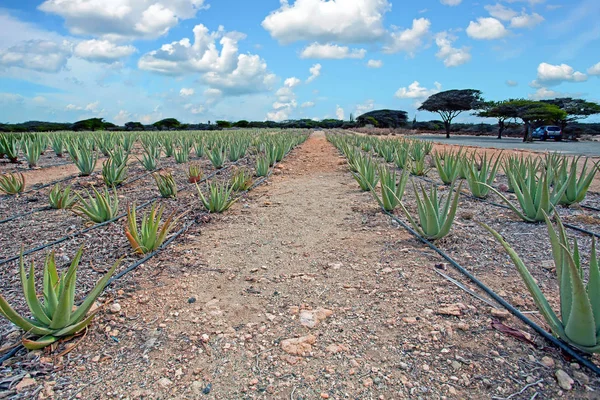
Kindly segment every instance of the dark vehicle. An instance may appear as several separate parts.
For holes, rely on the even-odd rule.
[[[532,132],[532,137],[540,139],[541,141],[545,141],[549,138],[553,139],[556,141],[562,140],[562,131],[560,127],[556,126],[541,126],[537,128]]]

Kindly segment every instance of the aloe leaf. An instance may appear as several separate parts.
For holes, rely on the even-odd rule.
[[[23,317],[16,312],[6,301],[3,296],[0,295],[0,313],[4,316],[10,321],[25,331],[37,335],[44,335],[49,334],[53,332],[53,330],[35,325],[32,321]]]
[[[600,272],[597,258],[595,238],[592,238],[592,248],[590,256],[589,273],[589,278],[587,286],[587,291],[593,311],[594,319],[596,323],[596,337],[600,336]]]
[[[34,264],[32,263],[30,268],[29,277],[26,277],[23,256],[20,256],[20,273],[23,286],[23,290],[28,307],[29,307],[34,318],[42,323],[48,325],[50,321],[37,297],[35,286],[35,281]]]
[[[39,350],[44,348],[54,343],[59,340],[59,337],[54,336],[50,335],[46,335],[36,340],[32,340],[24,338],[23,337],[22,342],[23,346],[29,350]]]

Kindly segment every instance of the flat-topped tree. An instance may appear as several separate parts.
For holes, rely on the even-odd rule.
[[[497,138],[500,139],[502,138],[502,134],[506,127],[506,121],[514,117],[513,113],[506,109],[503,105],[508,101],[488,101],[481,103],[480,110],[474,115],[484,118],[496,118],[498,122],[498,134]]]
[[[429,97],[419,108],[420,111],[426,111],[438,113],[441,117],[446,131],[446,138],[450,138],[450,127],[453,119],[463,112],[477,109],[483,101],[481,95],[481,91],[472,89],[464,89],[460,90],[450,90],[437,93]]]
[[[563,118],[554,122],[564,130],[568,123],[574,122],[581,119],[584,119],[592,115],[600,114],[600,104],[580,99],[575,99],[567,97],[568,98],[559,98],[546,100],[542,100],[543,103],[551,104],[556,106],[566,112],[566,116]]]

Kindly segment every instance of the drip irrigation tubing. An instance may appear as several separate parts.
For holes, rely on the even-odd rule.
[[[77,178],[80,175],[74,175],[72,176],[67,177],[39,186],[35,186],[35,185],[31,188],[23,192],[23,194],[24,194],[40,190],[47,187],[51,186],[70,180]]]
[[[104,289],[116,281],[137,268],[145,262],[157,255],[161,252],[178,237],[189,229],[193,224],[197,222],[198,218],[194,219],[196,220],[190,222],[176,232],[156,250],[137,261],[115,276],[111,277],[105,286]],[[274,163],[272,167],[267,174],[267,175],[255,181],[252,186],[239,194],[238,198],[252,190],[267,180],[272,175],[274,168],[277,163]],[[25,347],[20,343],[0,358],[0,366],[6,361],[16,355],[17,352]],[[237,162],[230,164],[226,167],[216,171],[211,175],[214,176],[219,172],[238,163]],[[200,215],[205,215],[208,213],[204,213]],[[287,156],[291,151],[286,154]]]
[[[14,215],[8,218],[1,220],[0,219],[0,224],[3,224],[31,214],[52,209],[52,207],[50,206],[46,206],[44,207],[38,208],[25,213],[19,214]]]
[[[590,206],[584,205],[580,205],[581,207],[589,210],[594,211],[600,212],[600,208],[598,208]]]
[[[54,241],[25,251],[21,254],[17,255],[1,260],[0,261],[0,266],[19,259],[21,256],[25,256],[34,253],[61,243],[86,233],[93,230],[109,224],[118,220],[126,216],[128,213],[122,213],[112,219],[72,233]],[[223,171],[234,165],[236,163],[232,163],[225,167],[215,171],[201,180],[202,183]],[[161,197],[158,196],[136,207],[136,211],[146,207],[155,202],[155,201]]]

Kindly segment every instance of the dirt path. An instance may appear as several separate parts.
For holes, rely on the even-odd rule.
[[[254,191],[249,198],[199,231],[190,233],[185,242],[146,266],[114,293],[120,306],[120,312],[105,314],[95,322],[84,343],[62,360],[66,367],[54,375],[44,392],[65,399],[77,394],[81,398],[195,398],[228,399],[264,398],[281,399],[351,398],[362,399],[442,398],[488,398],[494,395],[505,397],[540,379],[539,383],[523,392],[529,399],[537,390],[543,399],[560,396],[554,373],[559,366],[573,374],[556,353],[544,352],[490,329],[490,308],[447,282],[432,271],[439,260],[417,244],[408,234],[394,226],[378,210],[370,194],[360,192],[344,164],[322,133],[316,133],[280,166],[269,184]],[[550,356],[557,365],[549,368],[540,363],[543,356]],[[577,398],[586,397],[585,389],[577,384]],[[305,337],[298,346],[284,340]],[[590,379],[580,371],[579,381]],[[510,317],[503,322],[516,325]]]

